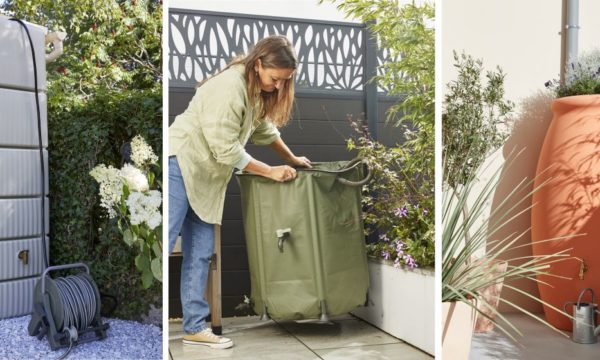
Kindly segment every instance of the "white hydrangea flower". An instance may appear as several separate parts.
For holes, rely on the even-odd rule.
[[[148,180],[145,174],[141,170],[134,166],[130,164],[125,164],[120,171],[120,175],[122,179],[126,182],[131,192],[137,191],[142,192],[148,191],[149,187]]]
[[[95,167],[89,174],[99,183],[99,192],[101,199],[101,207],[105,208],[110,218],[115,218],[117,214],[114,207],[119,203],[122,195],[123,181],[119,175],[120,171],[112,166],[107,167],[103,164],[102,164]]]
[[[158,160],[158,156],[154,154],[152,148],[147,144],[142,136],[138,135],[132,139],[131,144],[131,159],[135,165],[139,167],[143,167],[149,164],[156,163]]]
[[[162,222],[162,215],[159,210],[162,201],[161,192],[156,190],[153,190],[146,193],[136,192],[132,192],[129,196],[126,202],[130,215],[130,221],[132,225],[138,225],[144,223],[152,230],[159,226]]]
[[[162,214],[161,214],[158,212],[157,212],[153,214],[151,218],[146,221],[147,224],[150,229],[152,229],[152,230],[161,225],[162,221]]]

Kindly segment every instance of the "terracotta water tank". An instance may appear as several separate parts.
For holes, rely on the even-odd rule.
[[[564,279],[539,275],[538,279],[550,285],[538,284],[542,300],[561,310],[566,301],[577,301],[578,294],[585,288],[593,288],[596,294],[600,294],[600,95],[582,95],[557,99],[552,102],[553,119],[544,141],[537,168],[536,187],[547,181],[533,196],[532,221],[533,255],[548,254],[571,248],[568,252],[573,258],[552,264],[549,273],[570,278]],[[544,312],[549,323],[560,329],[572,330],[571,319],[545,305]],[[585,235],[555,241],[536,243],[542,240],[585,233]]]

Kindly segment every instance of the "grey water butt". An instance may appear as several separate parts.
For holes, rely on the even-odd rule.
[[[36,57],[40,125],[37,113],[33,61],[28,37],[21,25],[4,16],[0,16],[0,110],[0,182],[0,319],[28,314],[32,311],[34,285],[44,269],[44,253],[48,258],[48,237],[44,245],[43,236],[47,236],[49,228],[48,183],[48,138],[47,133],[45,44],[46,28],[32,24],[27,24],[34,46]],[[42,187],[42,158],[44,166],[45,183]],[[45,226],[42,226],[42,205],[44,209]]]

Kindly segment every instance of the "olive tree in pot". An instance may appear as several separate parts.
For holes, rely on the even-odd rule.
[[[484,186],[490,174],[501,168],[503,161],[500,149],[509,134],[512,125],[509,117],[514,107],[512,102],[504,98],[504,85],[505,75],[499,67],[492,71],[487,71],[483,80],[483,61],[464,53],[458,54],[454,52],[454,65],[457,70],[457,78],[447,84],[447,90],[444,97],[443,128],[444,195],[458,195],[471,179],[470,186],[475,189]],[[502,286],[501,275],[506,271],[507,263],[503,261],[495,261],[489,265],[492,274],[499,277],[499,281],[480,291],[480,296],[485,298],[487,303],[495,308],[497,307]],[[493,322],[486,317],[478,316],[474,331],[488,331],[493,329]],[[470,218],[475,199],[472,196],[459,205],[463,218]],[[491,201],[487,201],[481,205],[481,214],[473,219],[480,225],[491,210]],[[468,261],[478,262],[486,247],[481,247]],[[468,230],[463,233],[465,243],[470,243],[472,235]],[[494,314],[485,307],[480,307],[480,310],[493,319]],[[478,167],[481,171],[477,172]]]

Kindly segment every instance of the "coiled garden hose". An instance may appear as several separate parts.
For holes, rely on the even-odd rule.
[[[98,306],[96,297],[94,287],[90,280],[78,274],[55,279],[56,286],[63,305],[63,313],[64,317],[63,324],[63,332],[68,332],[69,336],[69,349],[58,360],[64,359],[72,351],[73,342],[77,340],[79,331],[84,331],[90,326],[95,317]]]

